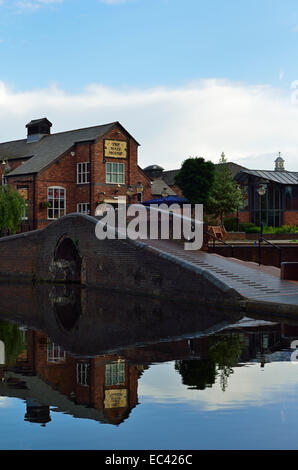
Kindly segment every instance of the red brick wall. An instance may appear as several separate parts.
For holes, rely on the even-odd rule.
[[[298,211],[285,211],[284,214],[284,225],[298,225]]]
[[[174,185],[170,185],[170,187],[175,193],[178,197],[183,197],[183,195],[182,191],[178,186]]]
[[[250,222],[250,218],[249,213],[248,211],[239,211],[239,223],[248,223]]]
[[[129,185],[134,186],[134,194],[129,202],[137,202],[136,186],[140,180],[144,188],[143,200],[151,199],[151,183],[138,166],[138,143],[131,137],[119,126],[112,130],[94,143],[83,143],[77,144],[48,167],[36,176],[24,176],[9,178],[8,182],[15,187],[27,186],[29,190],[29,212],[28,217],[31,222],[30,228],[42,228],[48,224],[48,207],[42,207],[42,202],[46,202],[48,197],[48,187],[53,186],[60,186],[66,189],[66,213],[77,212],[77,203],[91,203],[91,215],[94,215],[97,204],[105,199],[117,201],[116,197],[125,196]],[[106,162],[125,163],[125,184],[118,185],[106,183],[106,164],[104,160],[104,139],[114,139],[128,141],[128,159],[107,158]],[[81,162],[90,162],[91,184],[77,184],[77,165]],[[21,163],[21,159],[11,163],[12,170]],[[33,226],[33,219],[38,221]],[[70,154],[75,151],[74,157]],[[35,199],[35,211],[33,204]]]

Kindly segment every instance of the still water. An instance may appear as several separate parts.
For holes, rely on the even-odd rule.
[[[298,323],[274,319],[250,318],[217,310],[198,301],[198,306],[158,301],[66,286],[42,286],[0,285],[0,449],[5,450],[55,450],[193,449],[297,449],[298,395],[298,362],[293,361],[292,342],[298,338]]]

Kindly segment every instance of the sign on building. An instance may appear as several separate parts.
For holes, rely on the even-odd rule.
[[[104,145],[104,155],[105,157],[118,158],[127,158],[127,142],[125,141],[113,140],[105,140]]]

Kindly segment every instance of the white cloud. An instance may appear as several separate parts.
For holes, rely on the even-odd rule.
[[[212,411],[269,406],[282,403],[294,398],[297,394],[298,382],[295,365],[290,362],[274,362],[265,365],[263,370],[258,363],[233,368],[233,373],[228,377],[226,389],[223,393],[218,376],[212,387],[202,390],[190,389],[181,383],[181,376],[174,369],[172,363],[165,363],[157,365],[147,370],[139,383],[139,395],[141,403],[152,402],[169,405],[173,403],[185,403],[197,410]],[[286,413],[283,413],[282,420],[286,420]],[[283,387],[287,383],[286,395]]]
[[[129,0],[100,0],[101,3],[109,4],[110,5],[114,5],[119,4],[128,3]]]
[[[163,87],[140,89],[109,88],[98,84],[91,84],[79,93],[68,93],[55,85],[46,88],[20,92],[10,88],[4,83],[0,81],[0,141],[12,140],[25,137],[25,124],[32,119],[47,116],[53,123],[53,132],[85,127],[118,120],[141,144],[139,153],[141,166],[157,163],[168,169],[179,168],[182,161],[189,156],[201,156],[216,162],[223,150],[228,159],[251,168],[273,169],[273,162],[279,150],[286,162],[286,169],[298,171],[298,106],[290,97],[294,90],[283,91],[267,86],[247,86],[243,84],[219,80],[201,80],[188,86],[175,88]]]
[[[16,0],[12,5],[13,8],[17,8],[17,11],[20,12],[25,10],[30,11],[36,10],[43,6],[43,5],[47,5],[64,2],[64,0]]]

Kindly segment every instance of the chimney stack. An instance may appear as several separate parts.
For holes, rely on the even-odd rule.
[[[41,119],[33,120],[29,122],[26,126],[27,130],[27,143],[35,142],[39,141],[43,137],[47,135],[50,135],[51,131],[50,130],[52,126],[52,124],[47,118],[43,118]]]

